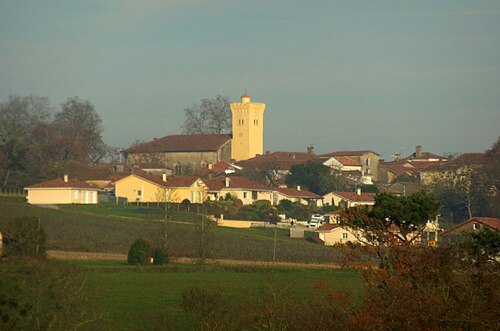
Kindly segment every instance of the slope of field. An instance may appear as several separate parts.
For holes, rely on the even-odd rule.
[[[160,220],[161,213],[152,209],[143,210],[139,207],[101,206],[66,206],[56,209],[35,207],[19,201],[11,201],[1,200],[0,205],[0,223],[5,219],[23,216],[35,216],[40,218],[43,227],[47,234],[47,248],[54,250],[91,252],[126,253],[132,242],[141,236],[153,243],[160,243],[164,235],[164,222]],[[213,225],[204,228],[205,258],[269,261],[273,260],[274,240],[274,230],[269,228],[243,229],[217,228]],[[198,258],[200,250],[202,234],[200,224],[201,216],[196,214],[180,213],[171,211],[167,228],[167,240],[170,256]],[[276,261],[306,263],[333,263],[342,261],[342,254],[338,249],[310,243],[304,240],[289,239],[287,230],[277,230]]]

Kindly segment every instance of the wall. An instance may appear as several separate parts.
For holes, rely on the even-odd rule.
[[[66,188],[61,189],[57,188],[52,189],[48,188],[46,189],[28,189],[28,194],[27,198],[29,204],[97,204],[97,191],[93,190],[88,190],[80,189],[78,190]]]
[[[326,245],[346,244],[347,242],[358,243],[362,243],[356,238],[358,237],[354,236],[352,231],[342,227],[341,227],[334,229],[330,232],[319,232],[319,238],[325,242],[325,246]],[[343,238],[343,234],[346,234],[347,238]]]

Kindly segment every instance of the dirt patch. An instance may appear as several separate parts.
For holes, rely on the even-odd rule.
[[[299,268],[328,269],[337,269],[344,267],[340,264],[314,264],[302,263],[280,262],[275,263],[263,261],[234,260],[226,259],[207,259],[202,262],[211,265],[243,266],[247,266],[270,267],[275,266],[282,267]],[[105,261],[112,261],[127,262],[127,254],[98,253],[88,252],[79,252],[61,251],[49,250],[47,253],[47,257],[51,259],[66,260],[82,260]],[[200,260],[195,258],[179,257],[173,257],[169,259],[173,262],[184,264],[196,264],[200,263]]]

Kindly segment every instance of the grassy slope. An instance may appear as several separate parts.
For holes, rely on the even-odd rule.
[[[0,220],[22,216],[38,216],[47,234],[48,249],[100,252],[126,253],[131,243],[140,236],[154,243],[159,243],[163,237],[163,222],[153,220],[161,218],[162,214],[143,213],[139,207],[122,207],[114,205],[92,206],[65,206],[58,210],[35,207],[19,201],[0,200]],[[274,230],[261,228],[249,229],[234,229],[209,226],[205,235],[207,246],[207,257],[233,259],[268,261],[272,260]],[[336,249],[310,243],[303,240],[291,240],[286,230],[277,230],[277,261],[315,263],[328,263],[340,261],[341,255]],[[172,211],[168,229],[169,253],[174,256],[198,257],[197,247],[201,237],[199,226],[199,216],[195,214],[179,213]]]
[[[314,285],[320,282],[355,295],[359,295],[361,288],[360,274],[354,271],[336,270],[292,269],[278,269],[230,267],[194,265],[170,265],[163,268],[148,267],[144,268],[125,266],[118,267],[102,266],[90,266],[87,262],[86,267],[87,271],[86,288],[101,306],[111,324],[120,330],[155,329],[155,321],[161,320],[162,316],[166,315],[167,323],[175,330],[188,330],[193,328],[191,317],[181,309],[181,294],[184,289],[195,287],[220,288],[228,300],[242,304],[246,302],[262,299],[262,295],[268,291],[271,285],[281,290],[286,287],[289,293],[305,298],[311,296]]]

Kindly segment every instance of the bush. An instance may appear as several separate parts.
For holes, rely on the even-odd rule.
[[[137,265],[140,264],[146,264],[150,263],[150,260],[152,256],[152,252],[151,248],[149,244],[145,239],[139,238],[132,244],[129,250],[127,260],[129,264]]]
[[[0,256],[2,253],[9,256],[30,256],[45,255],[45,233],[41,227],[37,217],[24,216],[0,223],[0,231],[4,237],[2,239],[4,244],[3,253],[0,244]]]
[[[163,265],[168,263],[169,261],[168,252],[166,248],[162,247],[157,247],[153,252],[153,264],[156,265]]]

